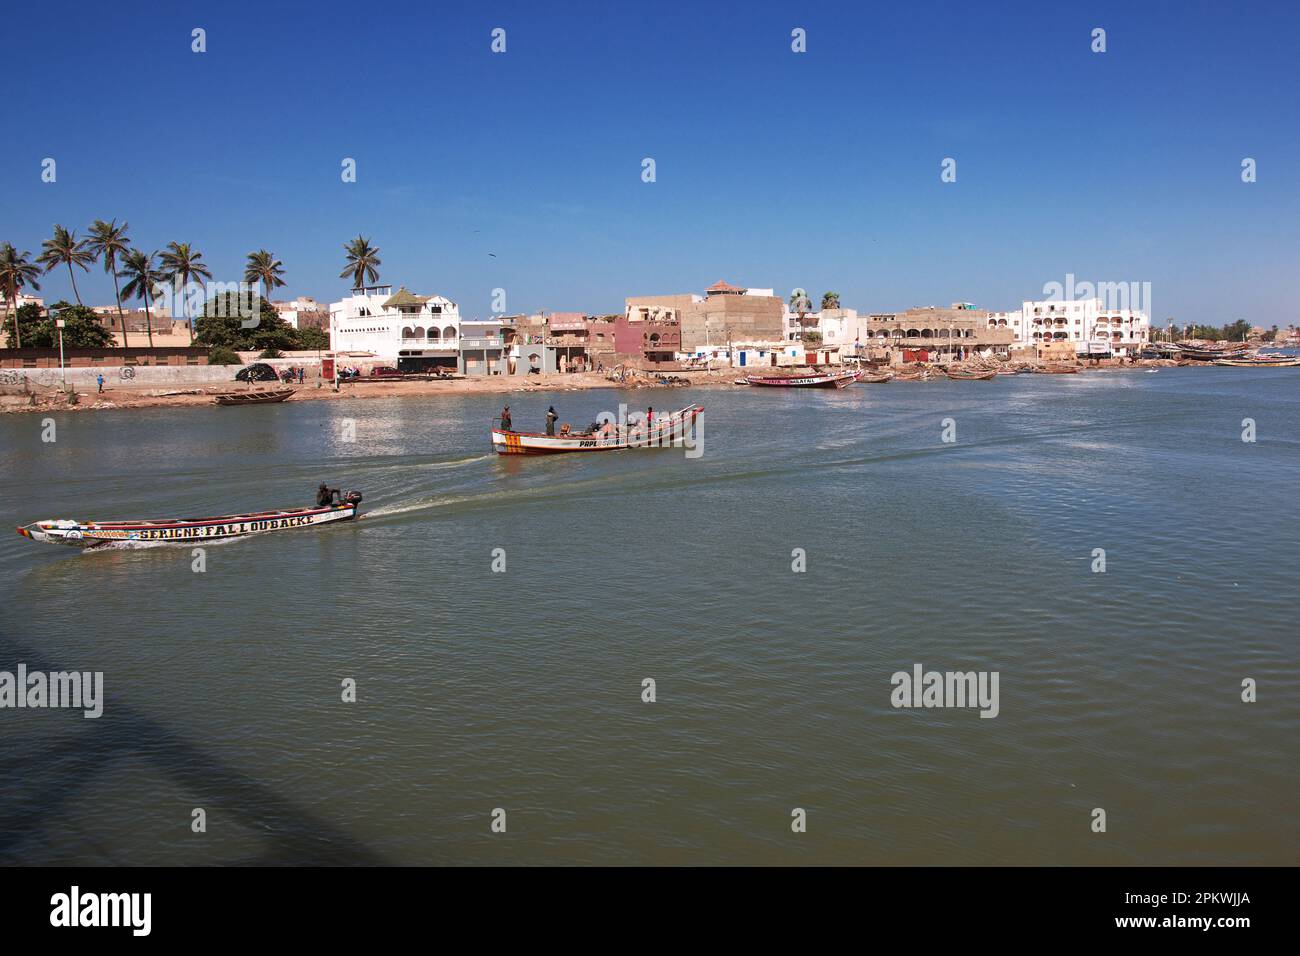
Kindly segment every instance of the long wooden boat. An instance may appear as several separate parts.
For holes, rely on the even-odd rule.
[[[185,543],[235,538],[268,532],[306,528],[353,519],[357,516],[362,498],[361,492],[349,491],[342,502],[325,507],[285,509],[199,518],[111,521],[103,522],[49,519],[16,528],[18,533],[34,541],[68,545],[87,549],[113,544],[135,544],[143,542]]]
[[[1280,368],[1300,366],[1300,357],[1277,356],[1279,357],[1263,357],[1234,359],[1226,358],[1213,360],[1212,364],[1216,366],[1231,367],[1276,367]]]
[[[280,389],[254,390],[244,392],[230,392],[217,395],[214,400],[217,405],[246,405],[282,402],[295,393],[297,389],[289,388]]]
[[[875,374],[867,371],[863,371],[859,373],[858,381],[865,384],[882,384],[890,382],[895,377],[893,373],[887,372],[880,374]]]
[[[1182,358],[1198,361],[1212,361],[1218,359],[1240,358],[1250,350],[1251,346],[1247,343],[1200,343],[1179,341],[1177,345]]]
[[[843,388],[854,383],[861,373],[857,371],[798,373],[773,376],[747,375],[746,380],[752,386],[820,388]]]
[[[994,379],[998,374],[997,369],[987,370],[956,370],[948,369],[946,372],[948,379],[959,380],[984,381]]]
[[[493,448],[500,454],[519,454],[534,455],[573,452],[607,451],[628,449],[672,447],[685,441],[703,410],[703,405],[693,404],[665,416],[656,416],[649,428],[636,425],[619,426],[611,424],[606,428],[593,432],[550,435],[493,428],[491,434]]]
[[[1044,365],[1036,371],[1041,374],[1077,374],[1079,371],[1079,367],[1070,365]]]

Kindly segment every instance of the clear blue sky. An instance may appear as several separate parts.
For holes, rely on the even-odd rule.
[[[621,311],[624,295],[698,291],[720,278],[748,286],[840,291],[844,305],[872,311],[964,300],[992,310],[1014,307],[1072,271],[1080,280],[1152,282],[1155,320],[1300,324],[1293,279],[1300,271],[1300,5],[1294,2],[954,3],[571,3],[346,3],[212,3],[14,3],[6,11],[2,58],[8,91],[0,165],[0,239],[36,253],[56,221],[83,231],[95,217],[128,219],[134,243],[154,250],[175,239],[198,247],[220,280],[239,280],[245,253],[266,246],[286,263],[287,293],[335,300],[344,292],[342,242],[361,232],[382,248],[382,280],[457,299],[467,317],[489,313],[493,287],[506,288],[508,310]],[[112,302],[112,284],[98,267],[78,283],[88,304]],[[45,277],[46,301],[71,295],[65,269]],[[792,28],[807,29],[808,53],[790,52]],[[340,182],[342,158],[357,159],[358,183]],[[1258,183],[1241,183],[1242,158],[1258,160]],[[489,52],[492,28],[507,30],[507,53]],[[1107,53],[1090,52],[1092,28],[1107,29]],[[40,182],[42,158],[57,159],[57,183]],[[940,162],[957,159],[957,183],[940,183]],[[208,52],[191,53],[192,28],[206,28]],[[657,183],[641,182],[641,160],[656,159]]]

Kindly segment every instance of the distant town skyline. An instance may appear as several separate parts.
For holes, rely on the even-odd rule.
[[[329,2],[291,11],[236,3],[164,11],[144,21],[92,4],[73,10],[79,28],[66,30],[68,10],[24,4],[10,13],[6,62],[19,83],[0,165],[0,240],[37,255],[57,222],[84,235],[94,218],[128,220],[133,245],[151,251],[177,240],[201,250],[215,281],[239,281],[247,253],[266,248],[284,263],[286,285],[271,297],[338,301],[346,292],[343,244],[360,233],[381,249],[380,282],[455,299],[466,318],[491,315],[504,288],[504,311],[622,312],[624,297],[697,291],[721,279],[743,286],[839,294],[842,305],[871,313],[966,301],[996,312],[1042,297],[1049,282],[1151,283],[1154,325],[1245,321],[1265,327],[1299,322],[1290,283],[1297,261],[1300,72],[1293,55],[1300,15],[1294,3],[1261,2],[1220,9],[1171,3],[1096,3],[1079,12],[1018,3],[979,8],[949,2],[877,7],[760,3],[706,11],[690,5],[545,11],[517,3],[448,12],[406,2],[373,12],[360,30],[352,8]],[[112,281],[98,264],[76,278],[87,306],[113,302]],[[65,268],[40,277],[45,301],[74,298]],[[945,160],[954,160],[955,182],[942,181]],[[145,113],[130,105],[134,91],[148,99]],[[356,182],[343,181],[346,161],[355,161]]]

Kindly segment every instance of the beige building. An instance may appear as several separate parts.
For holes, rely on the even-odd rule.
[[[864,347],[885,345],[943,353],[962,350],[1007,354],[1014,341],[1014,332],[1008,328],[988,327],[988,312],[976,309],[965,303],[956,303],[947,308],[930,306],[910,309],[903,312],[871,314],[860,325],[860,342]]]
[[[676,321],[680,323],[682,351],[689,351],[731,343],[780,342],[783,338],[783,302],[768,290],[749,290],[721,281],[708,288],[705,297],[689,293],[666,295],[628,297],[625,301],[627,318],[632,321]]]

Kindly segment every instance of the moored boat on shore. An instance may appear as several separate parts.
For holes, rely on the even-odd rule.
[[[955,380],[985,381],[994,379],[998,374],[998,369],[982,370],[969,370],[947,369],[945,372],[948,378]]]
[[[285,509],[199,518],[110,521],[103,522],[49,519],[16,528],[19,534],[36,541],[61,544],[89,549],[112,544],[134,545],[148,542],[185,543],[235,538],[268,532],[306,528],[353,519],[357,516],[362,498],[361,492],[348,491],[341,502],[323,507]]]
[[[1259,356],[1246,358],[1225,358],[1213,360],[1212,365],[1226,367],[1276,367],[1280,368],[1300,366],[1300,357],[1280,356]]]
[[[798,373],[773,376],[747,375],[746,380],[750,386],[821,388],[844,388],[858,380],[860,372],[856,371]]]
[[[214,399],[216,404],[225,406],[276,403],[284,401],[294,394],[297,389],[289,388],[281,389],[253,390],[243,392],[232,392],[216,395]]]
[[[656,417],[650,425],[619,425],[612,423],[594,431],[578,433],[574,432],[552,435],[504,430],[494,426],[491,432],[491,439],[494,450],[501,454],[546,454],[572,452],[606,451],[641,448],[661,448],[684,444],[692,433],[695,422],[703,410],[703,405],[693,404],[663,417]]]

